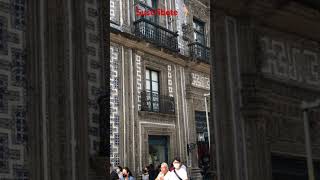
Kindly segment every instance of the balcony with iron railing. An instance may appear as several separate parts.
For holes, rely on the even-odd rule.
[[[141,94],[141,111],[152,112],[167,114],[175,114],[175,102],[174,97],[173,97],[162,95],[157,94],[144,91],[142,91]]]
[[[193,42],[193,43],[188,44],[190,52],[190,56],[201,61],[202,62],[209,64],[210,64],[210,59],[209,61],[210,55],[210,48],[209,48],[198,42]]]
[[[134,25],[134,34],[139,38],[147,41],[158,46],[159,47],[171,50],[175,52],[179,52],[178,45],[178,34],[177,32],[173,32],[161,26],[157,23],[157,17],[155,16],[139,16],[135,22],[133,23]],[[136,6],[143,10],[154,10],[142,3],[138,3]]]

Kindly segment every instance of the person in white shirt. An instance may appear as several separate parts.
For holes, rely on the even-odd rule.
[[[183,164],[182,163],[181,168],[182,168],[186,170],[187,172],[187,169],[185,165]]]
[[[170,172],[168,166],[168,164],[164,162],[165,163],[162,163],[160,168],[161,170],[156,179],[154,180],[171,180],[170,177]]]
[[[168,179],[173,180],[188,180],[187,172],[183,167],[182,169],[182,164],[180,158],[175,158],[173,162],[174,170],[170,172],[170,178]]]
[[[146,166],[143,171],[142,178],[142,180],[149,180],[148,168]]]

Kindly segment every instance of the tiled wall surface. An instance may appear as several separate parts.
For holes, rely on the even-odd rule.
[[[25,166],[25,154],[26,150],[25,146],[27,142],[26,127],[26,89],[27,83],[25,77],[25,61],[26,57],[25,50],[25,39],[24,35],[25,31],[25,14],[26,4],[25,0],[1,0],[0,3],[0,179],[4,179],[11,180],[16,179],[23,180],[28,179],[28,173]]]

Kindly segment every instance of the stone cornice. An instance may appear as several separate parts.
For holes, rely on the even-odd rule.
[[[246,0],[226,0],[224,1],[218,1],[212,6],[214,7],[213,12],[222,11],[226,14],[231,16],[240,17],[249,17],[254,19],[258,24],[285,32],[295,34],[310,39],[317,41],[320,41],[320,34],[317,32],[320,32],[320,12],[316,8],[312,8],[296,2],[289,0],[281,2],[279,1],[268,1]]]

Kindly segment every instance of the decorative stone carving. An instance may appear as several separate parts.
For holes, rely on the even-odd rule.
[[[209,77],[207,77],[204,75],[197,73],[193,72],[192,74],[191,72],[192,78],[192,86],[203,89],[209,90],[210,88],[210,81]]]
[[[93,24],[93,28],[87,26],[85,30],[86,36],[89,38],[86,38],[86,43],[88,52],[87,55],[87,59],[88,65],[87,69],[88,73],[88,102],[89,102],[88,106],[89,128],[90,151],[90,155],[98,153],[100,148],[99,143],[100,139],[99,132],[99,123],[98,119],[100,110],[97,102],[101,94],[101,82],[100,80],[102,75],[101,72],[102,62],[98,53],[99,51],[99,30],[96,25],[99,24],[98,9],[98,5],[96,1],[95,1],[85,3],[86,15],[86,22],[89,24]]]
[[[27,66],[26,55],[26,9],[27,11],[26,1],[16,1],[1,1],[0,32],[0,115],[0,179],[29,179],[28,165],[26,155],[26,145],[28,142],[28,133],[27,124],[29,120],[27,118],[27,90],[28,86],[31,86],[26,79],[26,70]]]
[[[183,23],[181,26],[182,28],[182,39],[189,42],[191,41],[191,36],[193,32],[193,29],[192,24]]]
[[[142,83],[142,76],[141,72],[142,74],[141,67],[141,57],[140,55],[136,55],[136,65],[137,81],[137,87],[138,103],[138,110],[141,110],[141,99]]]
[[[119,1],[121,0],[110,0],[110,21],[117,24],[118,25],[120,25],[120,3]]]
[[[111,46],[110,49],[111,58],[110,59],[110,163],[114,165],[119,165],[119,91],[118,93],[119,87],[119,80],[118,71],[119,49],[116,47]]]
[[[260,43],[262,50],[262,65],[261,69],[263,73],[268,74],[280,79],[296,81],[302,83],[316,86],[320,86],[320,65],[319,52],[313,51],[313,50],[297,48],[290,43],[277,40],[267,37],[260,37]]]
[[[172,71],[171,73],[172,69],[172,66],[170,65],[168,65],[168,86],[169,96],[172,97],[173,97],[173,82]]]
[[[189,4],[190,4],[189,7],[191,7],[192,11],[192,13],[195,17],[199,18],[204,21],[207,21],[210,16],[210,12],[209,7],[205,7],[204,4],[200,4],[200,2],[198,1],[191,0]]]

